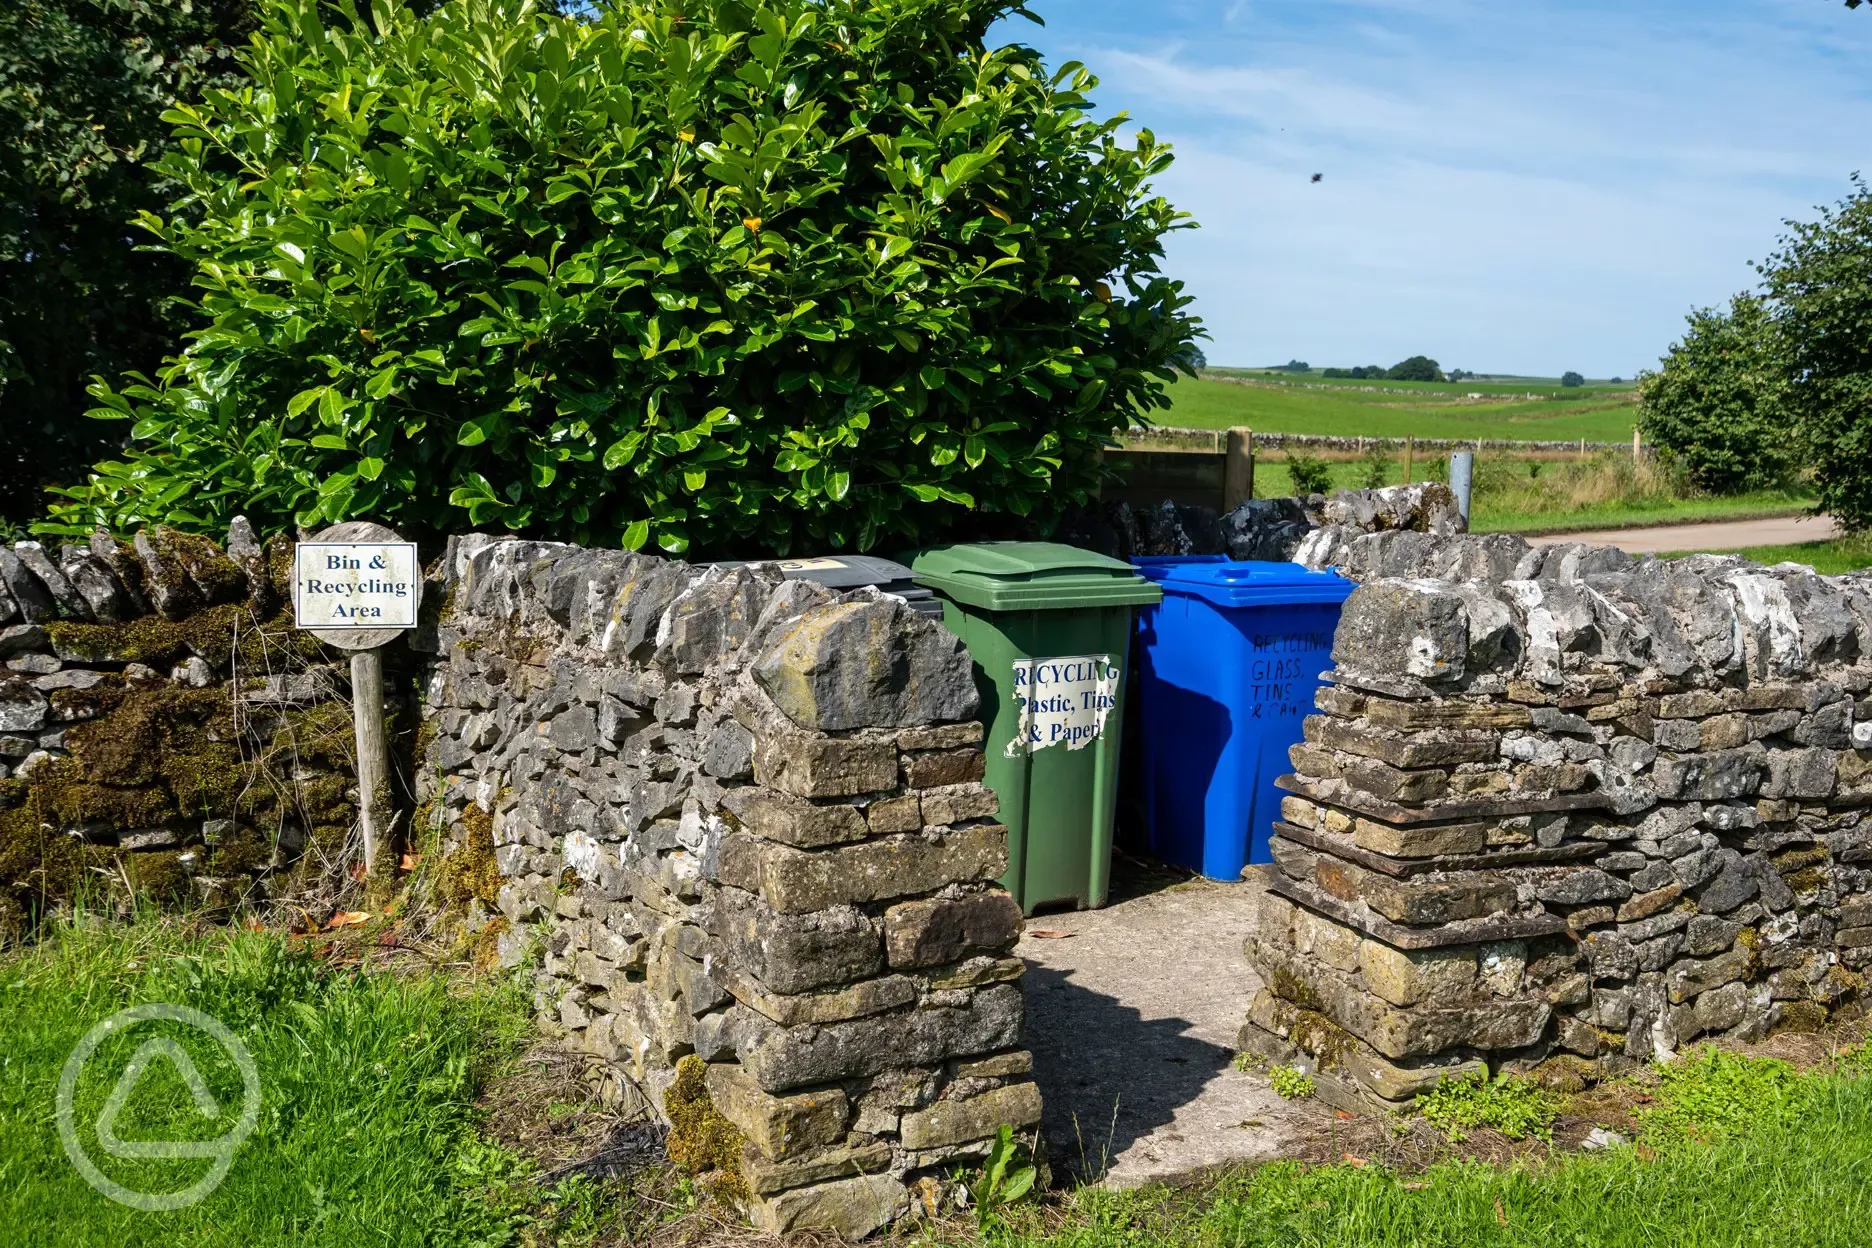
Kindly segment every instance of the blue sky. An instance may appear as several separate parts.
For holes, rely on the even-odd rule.
[[[1042,49],[1051,64],[1080,59],[1100,75],[1099,112],[1125,111],[1177,145],[1178,161],[1158,187],[1203,226],[1170,242],[1168,272],[1186,281],[1211,334],[1211,363],[1257,365],[1300,357],[1315,365],[1387,364],[1423,351],[1450,368],[1546,375],[1630,376],[1666,350],[1691,306],[1718,303],[1756,280],[1748,265],[1771,251],[1782,221],[1844,197],[1855,169],[1872,176],[1872,11],[1818,0],[1030,0],[1046,27],[1010,20],[999,33]]]

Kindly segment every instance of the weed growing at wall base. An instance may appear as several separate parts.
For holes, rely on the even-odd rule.
[[[1465,1131],[1489,1126],[1511,1139],[1537,1138],[1551,1141],[1553,1122],[1560,1109],[1560,1100],[1527,1080],[1501,1075],[1492,1080],[1484,1074],[1472,1078],[1448,1078],[1419,1100],[1418,1109],[1426,1121],[1446,1132],[1452,1141],[1462,1140]]]
[[[1753,1102],[1756,1111],[1735,1134],[1721,1138],[1684,1129],[1636,1146],[1507,1167],[1451,1161],[1408,1175],[1377,1166],[1272,1164],[1232,1174],[1199,1188],[1082,1189],[1053,1210],[1015,1219],[977,1239],[930,1237],[945,1246],[967,1243],[1000,1248],[1561,1248],[1861,1248],[1872,1211],[1872,1082],[1850,1061],[1839,1068],[1767,1082]],[[1686,1063],[1687,1075],[1658,1089],[1659,1104],[1691,1106],[1714,1094],[1700,1065]]]

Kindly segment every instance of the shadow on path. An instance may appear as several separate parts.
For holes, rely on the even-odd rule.
[[[1315,1106],[1280,1101],[1260,1074],[1234,1070],[1234,1039],[1259,982],[1240,950],[1261,892],[1257,884],[1228,885],[1161,875],[1144,881],[1130,871],[1113,894],[1127,898],[1104,909],[1032,917],[1017,951],[1026,961],[1027,1040],[1045,1102],[1043,1129],[1055,1169],[1121,1186],[1182,1175],[1216,1165],[1277,1155],[1290,1129],[1319,1114]]]

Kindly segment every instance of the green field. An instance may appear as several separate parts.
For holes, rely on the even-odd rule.
[[[1579,493],[1562,489],[1551,492],[1528,489],[1527,462],[1508,451],[1484,451],[1478,456],[1471,528],[1477,532],[1555,533],[1682,523],[1726,521],[1801,514],[1811,509],[1815,500],[1801,493],[1767,490],[1732,496],[1675,497],[1663,490],[1643,488],[1644,482],[1609,481],[1604,489]],[[1254,467],[1254,491],[1257,498],[1284,498],[1297,492],[1288,468],[1279,452],[1258,455]],[[1362,489],[1378,483],[1368,460],[1344,459],[1326,463],[1333,489]],[[1602,462],[1608,468],[1623,467],[1616,452],[1578,468],[1565,464],[1546,464],[1543,479],[1550,484],[1593,474]],[[1415,466],[1415,480],[1441,479],[1442,456],[1420,456]],[[1403,484],[1402,455],[1394,452],[1386,456],[1383,486]],[[1779,557],[1812,563],[1797,552]],[[1818,552],[1819,559],[1834,558],[1826,552]]]
[[[1748,548],[1718,553],[1738,554],[1754,562],[1768,566],[1784,562],[1793,562],[1809,566],[1822,575],[1835,575],[1872,569],[1872,537],[1862,535],[1830,541]]]
[[[1243,425],[1258,432],[1341,436],[1488,439],[1629,441],[1634,422],[1633,392],[1629,388],[1587,387],[1565,389],[1537,384],[1368,382],[1253,378],[1251,384],[1185,376],[1170,387],[1172,409],[1154,416],[1158,426],[1219,429]],[[1470,401],[1462,397],[1470,393],[1542,396],[1531,400]],[[1383,387],[1375,393],[1361,388],[1372,385]]]

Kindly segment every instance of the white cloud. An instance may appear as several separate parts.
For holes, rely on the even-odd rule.
[[[1216,339],[1210,359],[1251,364],[1299,355],[1320,363],[1384,362],[1423,350],[1452,365],[1505,371],[1627,373],[1653,360],[1678,332],[1684,313],[1752,283],[1747,262],[1770,251],[1781,221],[1846,193],[1846,176],[1872,153],[1872,19],[1815,10],[1809,0],[1605,3],[1483,5],[1465,0],[1255,0],[1253,5],[1172,1],[1143,24],[1116,0],[1092,0],[1086,9],[1053,14],[1048,55],[1083,60],[1104,78],[1100,104],[1126,110],[1177,145],[1181,157],[1160,188],[1205,226],[1171,241],[1170,272],[1187,280]]]

